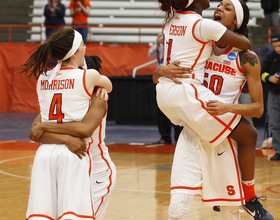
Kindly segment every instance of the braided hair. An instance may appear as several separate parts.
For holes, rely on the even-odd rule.
[[[62,28],[53,34],[52,34],[48,41],[40,45],[31,51],[30,53],[32,53],[28,60],[23,64],[24,68],[23,70],[19,72],[28,77],[33,77],[37,80],[40,74],[46,74],[47,70],[53,67],[57,64],[57,61],[62,60],[68,52],[72,47],[73,42],[74,38],[74,30],[71,28]]]

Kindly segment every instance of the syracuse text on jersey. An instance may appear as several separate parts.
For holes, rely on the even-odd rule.
[[[48,80],[42,80],[41,83],[40,90],[57,90],[70,89],[74,89],[74,85],[75,79],[64,79],[60,80],[54,80],[53,79],[52,84],[49,84]]]
[[[169,35],[178,36],[185,36],[185,31],[186,33],[187,26],[182,26],[172,25],[170,26]]]
[[[229,66],[219,63],[208,61],[206,61],[205,69],[215,71],[219,71],[217,72],[228,74],[234,76],[236,75],[236,70],[232,68]]]

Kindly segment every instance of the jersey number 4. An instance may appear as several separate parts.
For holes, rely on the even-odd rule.
[[[64,118],[64,114],[62,112],[62,94],[60,93],[55,93],[52,100],[50,107],[49,116],[49,120],[57,120],[57,123],[62,123],[62,119]]]

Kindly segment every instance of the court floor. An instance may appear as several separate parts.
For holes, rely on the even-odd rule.
[[[167,212],[169,203],[170,173],[174,149],[176,145],[153,145],[149,144],[151,140],[153,141],[158,138],[157,129],[153,126],[127,126],[127,128],[120,126],[112,127],[108,126],[108,140],[107,144],[112,158],[117,168],[117,183],[110,202],[105,218],[105,220],[167,220]],[[32,164],[33,160],[38,144],[33,142],[28,141],[28,134],[30,125],[35,115],[13,116],[16,120],[9,118],[6,114],[4,118],[0,116],[0,184],[0,220],[17,220],[24,219],[27,205]],[[280,162],[271,162],[267,159],[274,154],[273,149],[264,149],[256,148],[256,192],[258,196],[266,196],[267,200],[262,203],[271,213],[276,220],[280,220],[279,208],[280,196]],[[189,220],[215,220],[220,219],[220,214],[212,211],[212,207],[207,206],[202,203],[199,196],[196,196],[189,215]],[[245,213],[241,214],[242,219],[246,220],[251,218]],[[143,136],[140,140],[137,136]]]

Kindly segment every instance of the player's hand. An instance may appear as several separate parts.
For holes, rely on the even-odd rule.
[[[206,103],[206,108],[208,111],[208,113],[215,116],[224,114],[230,111],[228,109],[228,105],[229,104],[225,103],[215,100],[211,100]]]
[[[94,90],[96,98],[99,98],[101,100],[108,101],[109,96],[106,89],[102,87],[96,87],[98,88],[94,88],[96,89]]]
[[[181,81],[177,79],[179,78],[190,78],[191,76],[191,70],[190,68],[182,67],[180,66],[180,62],[178,61],[167,65],[161,66],[161,68],[160,75],[165,76],[169,78],[175,82],[176,83],[181,84]]]
[[[277,74],[273,74],[275,75],[271,75],[269,78],[269,81],[272,83],[277,84],[279,79],[279,76]]]
[[[73,153],[77,155],[80,158],[78,159],[82,159],[82,157],[86,156],[87,146],[86,148],[86,143],[84,139],[71,136],[68,136],[66,141],[66,145],[69,150]]]
[[[40,138],[44,132],[44,131],[42,127],[42,123],[38,122],[40,123],[36,123],[35,125],[35,122],[31,128],[29,136],[30,139],[36,142],[40,142]]]

